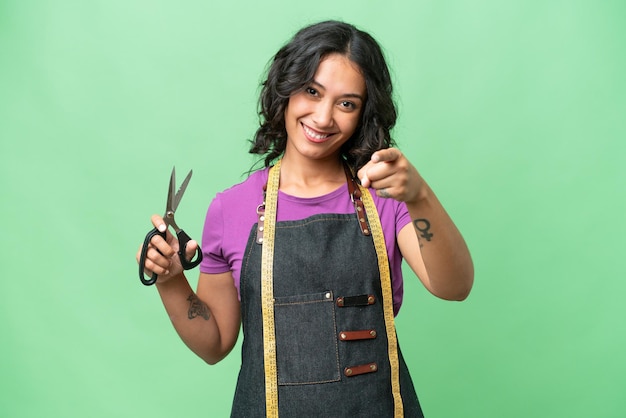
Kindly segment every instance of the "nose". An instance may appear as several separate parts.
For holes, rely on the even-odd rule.
[[[313,116],[313,122],[319,127],[329,127],[333,125],[333,113],[334,107],[332,103],[326,101],[318,102],[315,108]]]

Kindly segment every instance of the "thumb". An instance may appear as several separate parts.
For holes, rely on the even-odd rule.
[[[357,175],[360,181],[362,186],[366,188],[370,186],[371,182],[367,173],[370,168],[375,164],[371,161],[367,162],[362,168],[358,170]]]
[[[360,176],[360,181],[362,186],[367,188],[368,187],[371,185],[370,180],[364,170]]]
[[[185,257],[188,261],[192,260],[198,248],[198,242],[194,240],[190,240],[187,244],[185,250]]]

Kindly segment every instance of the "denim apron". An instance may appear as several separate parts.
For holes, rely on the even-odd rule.
[[[394,417],[394,408],[390,377],[391,373],[382,303],[382,294],[377,257],[372,237],[363,234],[355,214],[319,214],[303,220],[277,222],[275,226],[274,257],[274,319],[276,346],[276,365],[278,384],[278,409],[280,417],[344,417],[349,416]],[[266,417],[262,308],[261,303],[261,267],[262,245],[257,242],[257,224],[250,233],[242,265],[240,289],[243,332],[242,363],[233,402],[231,417]],[[423,417],[409,373],[398,346],[400,391],[405,417]]]

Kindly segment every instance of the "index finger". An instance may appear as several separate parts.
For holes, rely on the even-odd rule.
[[[397,160],[401,154],[399,150],[395,148],[389,148],[385,149],[379,150],[372,154],[371,160],[374,162],[391,162]]]

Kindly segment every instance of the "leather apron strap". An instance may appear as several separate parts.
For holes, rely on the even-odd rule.
[[[276,337],[274,319],[273,269],[274,243],[280,170],[280,159],[269,171],[265,200],[262,206],[263,210],[259,214],[260,222],[262,215],[262,237],[261,241],[263,246],[262,250],[261,273],[261,300],[263,331],[266,417],[278,418],[278,385],[276,351]],[[388,338],[388,353],[391,369],[391,386],[394,403],[394,417],[404,417],[403,405],[400,390],[400,376],[397,337],[395,331],[393,308],[393,296],[388,259],[384,237],[378,213],[369,190],[356,183],[351,173],[346,171],[351,198],[354,204],[357,217],[364,235],[372,235],[378,260],[379,271],[383,298],[383,307],[386,331]],[[369,221],[369,229],[365,221]]]

